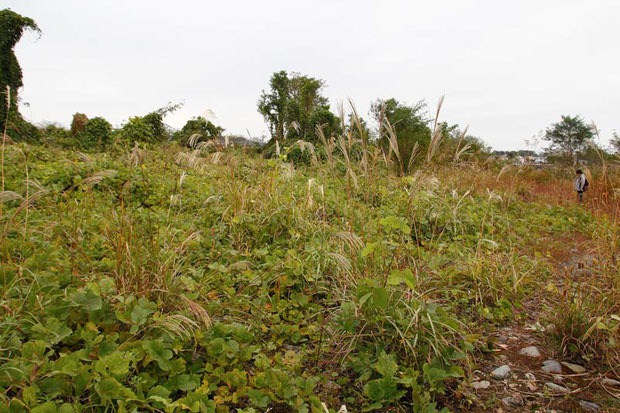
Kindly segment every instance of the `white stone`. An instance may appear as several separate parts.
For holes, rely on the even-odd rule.
[[[503,397],[502,401],[507,407],[511,407],[520,406],[523,404],[521,400],[514,398],[516,397],[509,396],[504,398]]]
[[[551,382],[546,382],[545,385],[547,387],[551,390],[555,392],[562,393],[567,393],[571,391],[567,388],[563,386],[561,386]]]
[[[511,368],[507,365],[502,365],[491,372],[490,375],[492,378],[499,379],[505,379],[509,377],[510,377],[511,372]]]
[[[580,406],[583,410],[591,412],[598,412],[600,406],[595,403],[583,400],[582,399],[579,403]]]
[[[536,358],[541,356],[540,352],[536,346],[531,346],[523,348],[519,351],[519,355],[523,355],[529,357]]]
[[[485,380],[482,381],[472,382],[470,386],[476,389],[486,389],[490,386],[490,382]]]
[[[620,381],[615,380],[613,379],[605,378],[601,380],[601,384],[609,386],[616,386],[620,387]]]
[[[549,373],[562,373],[562,369],[561,364],[556,361],[552,360],[546,360],[543,362],[543,366],[541,369],[546,372]]]

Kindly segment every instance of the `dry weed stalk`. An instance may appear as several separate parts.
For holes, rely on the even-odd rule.
[[[17,194],[16,198],[13,191],[4,191],[0,192],[0,196],[7,198],[15,198],[15,200],[23,200],[16,209],[10,219],[6,223],[3,229],[2,235],[2,239],[6,238],[7,231],[17,216],[24,210],[28,211],[28,208],[37,201],[47,195],[51,191],[44,189],[38,182],[29,180],[26,181],[26,190],[27,194],[25,198]],[[28,187],[32,185],[38,190],[31,194]],[[0,206],[2,206],[4,202],[0,202]]]
[[[347,186],[349,198],[351,194],[351,180],[356,190],[358,187],[358,182],[356,174],[353,170],[346,142],[343,135],[339,135],[339,147],[343,155],[344,159],[345,166],[347,170]]]
[[[326,138],[323,129],[323,125],[317,125],[316,129],[316,133],[319,138],[323,144],[325,152],[327,157],[328,165],[331,171],[333,171],[334,165],[333,151],[335,146],[335,142],[333,138],[334,137],[330,137],[328,141]]]
[[[5,189],[5,173],[4,169],[5,157],[5,148],[7,136],[6,131],[7,133],[7,128],[10,109],[11,93],[10,85],[6,85],[7,99],[6,103],[7,109],[4,126],[2,143],[1,156],[1,164],[0,168],[1,174],[1,183],[0,192],[3,192]],[[0,203],[0,218],[2,217],[3,207]]]
[[[391,162],[391,156],[393,153],[396,157],[398,163],[400,175],[404,175],[404,168],[401,157],[399,149],[397,137],[394,129],[389,120],[385,119],[384,121],[385,125],[385,128],[387,132],[389,147],[389,151],[387,157],[387,162]]]
[[[366,131],[362,125],[361,120],[359,116],[356,108],[352,100],[349,98],[349,104],[351,108],[352,112],[351,113],[353,122],[357,129],[362,146],[362,157],[360,163],[364,172],[364,176],[369,179],[368,156],[368,137]]]
[[[459,137],[459,138],[455,152],[454,158],[454,162],[457,163],[462,156],[467,153],[467,151],[471,148],[471,144],[467,143],[461,148],[461,145],[466,135],[469,128],[469,125],[465,127],[465,128],[461,133]]]
[[[146,159],[147,151],[139,146],[138,142],[135,142],[134,146],[131,151],[128,157],[129,165],[136,167],[139,165],[144,163]]]
[[[442,96],[439,101],[436,112],[433,129],[432,133],[431,138],[427,152],[427,162],[431,163],[434,156],[439,148],[442,141],[443,136],[443,132],[438,122],[439,117],[440,113],[444,100],[444,96]]]
[[[98,184],[104,180],[102,179],[113,177],[117,175],[119,171],[113,170],[104,170],[96,173],[86,178],[81,183],[85,186],[91,187]]]

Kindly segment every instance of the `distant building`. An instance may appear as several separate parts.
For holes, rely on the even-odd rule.
[[[520,165],[541,165],[546,164],[546,157],[545,157],[541,155],[529,155],[525,156],[517,156],[514,161],[515,164]]]
[[[216,138],[216,142],[220,145],[224,146],[228,145],[235,146],[261,146],[262,142],[251,140],[242,136],[236,136],[233,135],[229,136],[220,137]]]

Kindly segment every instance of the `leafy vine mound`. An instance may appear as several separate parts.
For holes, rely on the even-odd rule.
[[[0,97],[0,131],[6,131],[14,140],[36,140],[38,136],[38,131],[21,117],[18,108],[18,91],[23,86],[22,79],[22,71],[14,52],[14,48],[26,30],[30,30],[40,33],[40,30],[34,20],[20,15],[8,9],[0,10]]]
[[[519,318],[522,304],[555,281],[546,254],[549,242],[533,245],[531,241],[580,232],[602,241],[596,276],[589,283],[607,296],[600,303],[617,303],[617,289],[612,288],[617,263],[612,259],[618,246],[612,221],[575,205],[524,199],[518,189],[533,182],[535,172],[500,172],[479,167],[430,166],[404,178],[395,175],[392,167],[377,164],[366,176],[362,166],[352,165],[353,173],[334,163],[292,166],[285,158],[267,159],[246,149],[227,148],[215,153],[171,144],[93,153],[19,144],[7,148],[6,190],[3,194],[0,294],[0,411],[66,412],[115,411],[215,412],[304,411],[336,411],[343,403],[349,410],[438,411],[446,408],[479,411],[485,408],[467,383],[479,373],[479,357],[493,350],[493,332]],[[611,344],[618,339],[618,322],[611,307],[586,307],[583,299],[574,302],[582,317],[590,342],[596,341],[596,353],[571,354],[571,359],[613,377],[602,356],[615,357]],[[562,331],[561,312],[539,322]]]

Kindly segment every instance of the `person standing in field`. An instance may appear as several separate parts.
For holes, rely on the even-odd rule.
[[[588,188],[589,184],[587,179],[585,175],[581,169],[576,170],[576,176],[574,184],[574,188],[577,193],[578,202],[583,202],[583,192],[585,192]]]

